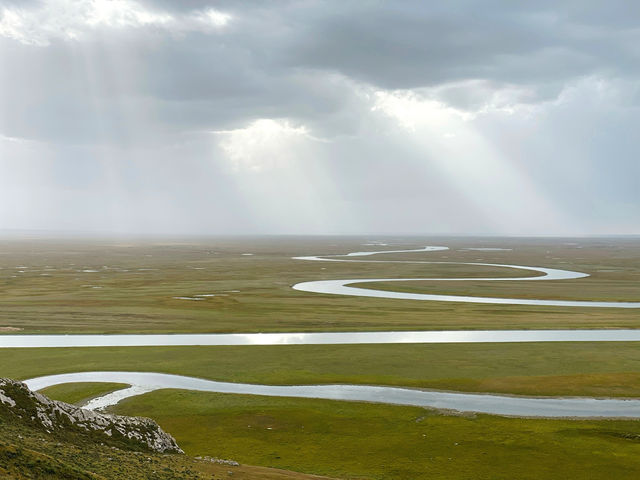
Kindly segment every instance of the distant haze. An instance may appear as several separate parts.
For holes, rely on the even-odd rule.
[[[139,234],[464,234],[575,235],[640,233],[640,2],[626,1],[347,1],[0,0],[0,229]]]

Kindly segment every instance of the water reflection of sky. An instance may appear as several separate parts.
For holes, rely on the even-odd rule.
[[[593,329],[589,330],[490,330],[468,331],[461,330],[439,331],[339,332],[214,334],[144,334],[122,335],[0,335],[0,348],[75,347],[162,346],[286,345],[353,344],[439,343],[482,343],[539,342],[620,341],[640,341],[640,330],[624,329]]]
[[[282,397],[315,398],[335,400],[360,401],[427,407],[503,415],[557,417],[621,417],[640,418],[640,400],[577,398],[540,398],[443,392],[391,387],[359,385],[306,385],[286,386],[246,384],[219,382],[198,378],[149,372],[80,372],[35,378],[24,382],[32,389],[37,390],[54,385],[77,382],[104,382],[127,383],[133,387],[108,394],[93,401],[91,407],[96,408],[112,405],[123,399],[155,390],[169,388],[208,392],[239,394],[249,394]]]
[[[545,280],[567,280],[585,278],[590,274],[574,271],[550,268],[506,264],[430,261],[410,261],[364,260],[346,260],[334,257],[368,256],[385,253],[416,252],[447,250],[447,247],[427,246],[420,249],[355,252],[343,255],[333,255],[329,258],[318,256],[293,257],[293,259],[302,260],[343,262],[388,263],[443,264],[509,268],[531,271],[542,275],[520,277],[460,278],[373,278],[325,280],[302,282],[294,285],[292,289],[304,292],[324,294],[410,300],[514,305],[519,305],[602,308],[640,308],[640,302],[583,301],[563,300],[529,299],[452,295],[443,295],[376,290],[371,288],[359,288],[350,285],[358,283],[427,281],[452,281],[456,282],[465,281],[522,281]]]

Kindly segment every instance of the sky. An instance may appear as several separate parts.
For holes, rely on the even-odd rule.
[[[34,231],[193,235],[244,234],[351,234],[585,235],[640,234],[640,1],[423,1],[93,0],[0,0],[0,231]]]

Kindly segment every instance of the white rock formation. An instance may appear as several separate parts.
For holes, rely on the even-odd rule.
[[[102,437],[105,442],[116,439],[161,453],[183,453],[172,436],[162,430],[156,422],[150,419],[141,417],[131,417],[106,414],[84,409],[63,402],[52,400],[41,394],[30,390],[25,384],[4,378],[0,378],[0,414],[12,415],[42,428],[51,433],[65,430],[90,432],[95,439]]]

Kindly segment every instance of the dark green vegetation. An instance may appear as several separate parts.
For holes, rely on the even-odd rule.
[[[0,349],[0,376],[25,379],[48,374],[82,371],[111,370],[150,371],[187,375],[222,381],[271,384],[353,383],[360,384],[379,384],[467,391],[497,392],[540,395],[640,396],[640,348],[636,342],[463,344],[336,345],[186,347],[124,347],[98,348]],[[51,389],[56,392],[74,391],[78,387],[62,385]]]
[[[19,447],[14,444],[8,444],[0,440],[0,478],[5,479],[19,479],[28,478],[51,479],[68,479],[87,480],[99,478],[79,468],[72,464],[68,464],[53,457],[46,455],[34,450]]]
[[[216,464],[207,459],[198,459],[175,453],[158,454],[145,443],[127,435],[118,435],[117,429],[111,428],[106,436],[101,429],[96,430],[84,423],[85,427],[81,427],[84,416],[74,416],[77,422],[73,422],[61,411],[75,411],[73,407],[57,404],[57,410],[50,409],[51,403],[47,400],[35,395],[22,384],[1,379],[0,416],[0,479],[58,479],[77,480],[100,479],[203,479],[228,478],[230,472],[234,477],[248,480],[269,479],[309,479],[314,478],[292,472],[276,471],[258,467]],[[104,427],[109,418],[104,416],[93,426]],[[128,432],[143,432],[140,428]],[[157,425],[153,424],[153,428],[158,432]],[[151,428],[152,422],[146,422]]]
[[[338,278],[502,276],[522,276],[522,271],[489,267],[436,264],[404,264],[313,262],[290,259],[293,255],[340,254],[361,250],[391,249],[399,246],[378,247],[364,246],[365,238],[287,238],[194,240],[189,242],[140,243],[88,242],[2,241],[0,250],[0,331],[25,333],[289,331],[526,328],[638,327],[638,311],[632,310],[483,305],[395,300],[312,294],[292,290],[289,286],[302,281]],[[403,238],[401,248],[412,248],[432,244],[452,247],[449,251],[375,256],[376,260],[403,260],[508,263],[580,270],[593,276],[573,281],[537,282],[465,282],[400,285],[406,289],[463,294],[614,300],[638,300],[637,286],[640,281],[640,244],[634,239],[563,240],[559,239],[483,239]],[[511,251],[469,251],[462,248],[475,246],[515,248]],[[217,294],[197,301],[173,298]]]
[[[50,434],[15,421],[8,422],[0,415],[0,479],[13,480],[33,479],[42,480],[147,480],[151,478],[155,480],[207,480],[231,478],[228,472],[233,471],[232,478],[244,480],[312,480],[320,477],[258,467],[245,466],[233,467],[217,464],[183,455],[164,455],[120,449],[116,447],[93,442],[84,437],[70,435]]]
[[[93,398],[100,396],[128,387],[130,385],[118,383],[69,383],[49,387],[39,391],[52,399],[61,401],[73,404],[80,405]]]
[[[347,478],[396,479],[579,479],[632,479],[640,477],[640,421],[585,421],[505,418],[485,415],[454,416],[420,408],[331,401],[201,393],[164,390],[125,400],[116,407],[118,413],[152,415],[166,430],[172,431],[188,454],[204,454],[212,452],[245,462]]]

